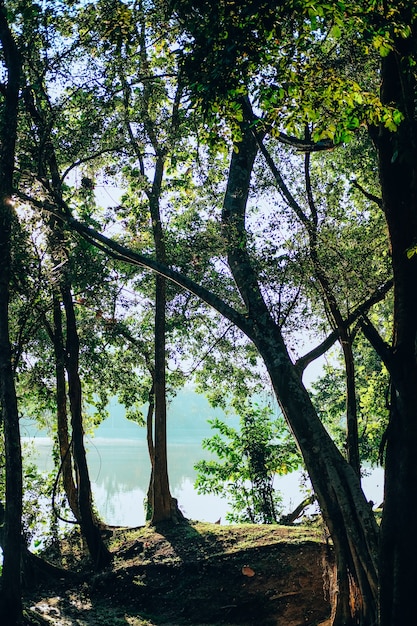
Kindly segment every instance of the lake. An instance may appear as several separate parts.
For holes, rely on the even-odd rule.
[[[112,402],[109,418],[98,427],[94,436],[86,437],[87,457],[95,504],[104,522],[110,525],[138,526],[144,523],[144,500],[147,490],[150,472],[150,464],[147,450],[145,429],[125,419],[123,407]],[[168,414],[168,460],[171,494],[178,499],[180,508],[186,517],[196,520],[213,522],[221,518],[224,523],[228,506],[225,500],[213,495],[198,495],[194,489],[196,475],[194,464],[203,458],[209,458],[209,453],[202,449],[202,439],[213,434],[207,421],[217,416],[227,421],[230,425],[237,426],[239,419],[235,416],[226,416],[223,411],[211,407],[206,399],[190,390],[184,390],[170,403]],[[49,471],[53,468],[50,439],[27,422],[23,422],[21,429],[24,441],[33,441],[36,452],[36,463],[41,471]],[[283,494],[284,513],[289,513],[304,497],[300,489],[301,471],[275,478],[275,485]],[[368,498],[379,504],[382,500],[383,484],[383,472],[378,467],[363,479],[364,490]]]

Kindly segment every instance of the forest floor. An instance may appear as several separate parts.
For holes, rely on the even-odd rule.
[[[93,573],[86,558],[80,559],[80,545],[78,539],[64,545],[60,562],[76,571],[79,578],[71,582],[65,579],[44,581],[27,593],[24,599],[28,623],[51,624],[58,626],[233,626],[306,626],[327,625],[330,612],[330,591],[333,568],[331,564],[332,554],[321,532],[305,527],[243,525],[229,526],[191,522],[175,526],[143,527],[136,529],[113,529],[107,540],[114,557],[112,565],[100,573]]]

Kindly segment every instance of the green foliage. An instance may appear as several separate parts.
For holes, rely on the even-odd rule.
[[[227,519],[232,522],[271,523],[277,522],[280,511],[281,495],[273,488],[274,476],[285,474],[299,467],[300,459],[293,440],[289,434],[281,417],[275,419],[270,408],[247,402],[237,407],[240,418],[240,431],[234,428],[217,418],[210,421],[211,427],[218,432],[214,436],[203,441],[203,447],[217,456],[219,460],[202,460],[195,465],[198,474],[195,485],[198,493],[213,493],[227,499],[231,510],[227,515]]]
[[[36,452],[32,444],[27,442],[23,442],[22,447],[23,477],[23,510],[22,521],[23,535],[28,546],[33,540],[35,549],[46,537],[50,535],[53,523],[53,514],[51,510],[51,503],[52,489],[54,477],[53,474],[48,475],[38,469],[36,465]],[[4,446],[3,435],[0,438],[0,501],[5,502],[5,485]]]
[[[403,6],[386,9],[377,3],[316,2],[239,2],[219,0],[204,3],[188,0],[173,4],[186,36],[180,53],[195,101],[201,105],[217,130],[221,127],[220,117],[224,116],[229,120],[231,135],[238,141],[239,123],[242,117],[242,97],[250,94],[263,114],[268,129],[278,136],[283,129],[299,137],[304,135],[306,123],[310,126],[313,139],[318,142],[328,140],[336,144],[349,142],[361,126],[382,124],[394,133],[407,113],[381,101],[378,94],[377,63],[404,41],[410,42],[409,60],[413,60],[412,38],[408,12]]]

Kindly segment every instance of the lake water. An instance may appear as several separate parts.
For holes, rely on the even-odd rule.
[[[119,439],[95,438],[86,440],[87,456],[94,500],[103,521],[110,525],[138,526],[144,524],[144,500],[148,485],[150,470],[146,441]],[[178,500],[179,505],[185,516],[194,520],[213,522],[221,518],[223,522],[228,508],[225,500],[213,495],[198,495],[194,488],[195,474],[194,463],[206,456],[200,444],[187,443],[183,444],[178,443],[169,445],[169,472],[171,492]],[[275,478],[275,485],[282,493],[285,512],[289,512],[295,508],[304,497],[300,488],[301,472],[295,472],[286,476]],[[363,480],[364,490],[368,498],[378,504],[382,501],[383,483],[383,471],[379,468],[373,470]],[[35,444],[37,464],[42,471],[49,471],[53,468],[50,439],[36,438],[32,440]]]
[[[145,429],[125,419],[123,408],[114,402],[110,409],[110,417],[99,426],[94,437],[86,437],[87,457],[95,504],[103,521],[110,525],[138,526],[144,523],[144,499],[147,491],[150,473],[150,464],[147,450]],[[171,494],[178,499],[179,505],[185,516],[194,520],[213,522],[221,518],[224,523],[228,506],[225,500],[213,495],[198,495],[193,487],[196,476],[194,463],[210,456],[202,447],[202,439],[213,434],[207,420],[216,416],[228,421],[231,426],[238,426],[237,416],[227,416],[220,410],[212,408],[204,397],[198,396],[191,390],[185,390],[169,405],[168,420],[168,464]],[[33,441],[36,452],[36,463],[43,472],[53,470],[50,439],[23,421],[21,430],[24,440]],[[284,513],[288,513],[300,503],[304,496],[300,489],[301,473],[295,472],[289,475],[275,478],[275,487],[281,491],[283,497]],[[379,467],[362,480],[367,498],[379,504],[382,500],[383,486],[383,474]]]

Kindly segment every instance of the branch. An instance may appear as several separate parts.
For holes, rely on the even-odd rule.
[[[246,315],[237,311],[218,296],[182,273],[166,265],[146,256],[133,251],[127,247],[109,238],[69,215],[69,209],[65,204],[62,208],[63,212],[59,211],[56,206],[46,201],[38,201],[23,193],[15,193],[23,200],[51,213],[60,220],[70,229],[77,232],[93,245],[99,248],[111,257],[129,264],[149,269],[166,278],[183,289],[191,292],[233,323],[245,333],[251,335],[252,325]]]
[[[104,148],[88,156],[79,159],[75,162],[68,166],[61,176],[61,185],[71,170],[85,163],[87,163],[98,158],[107,153],[119,152],[122,149],[123,145],[117,146],[107,147],[109,148]]]
[[[324,139],[317,142],[313,142],[304,140],[291,136],[289,136],[284,133],[279,131],[278,133],[275,132],[273,136],[279,141],[284,144],[293,147],[298,151],[307,153],[331,150],[335,148],[335,144],[329,139]],[[268,126],[272,131],[272,124]]]
[[[393,281],[391,278],[379,288],[366,300],[353,311],[344,322],[346,329],[359,319],[365,317],[368,310],[375,304],[381,301],[393,286]],[[339,336],[339,331],[334,329],[325,340],[305,355],[301,357],[296,361],[295,365],[300,377],[308,365],[321,356],[336,342]],[[363,321],[360,321],[361,328],[363,331]],[[381,357],[382,357],[378,350],[373,346]],[[378,334],[375,328],[375,334]]]
[[[256,116],[253,112],[250,102],[248,98],[242,98],[241,102],[244,114],[247,121],[254,125],[262,127],[264,132],[267,132],[281,143],[293,147],[298,151],[308,153],[313,152],[326,151],[335,148],[335,144],[329,139],[324,139],[317,142],[314,142],[309,139],[300,139],[275,130],[272,123],[267,121],[267,119]]]
[[[295,363],[295,367],[301,379],[301,377],[305,369],[315,360],[327,352],[338,339],[339,337],[339,330],[334,330],[321,343],[305,355],[299,358]]]
[[[362,332],[379,356],[392,376],[393,352],[390,346],[384,341],[375,327],[366,315],[364,313],[360,322]]]
[[[353,185],[355,187],[369,200],[377,204],[379,206],[378,207],[382,208],[382,198],[378,197],[364,189],[364,187],[356,180],[352,180],[351,182]]]
[[[308,218],[288,188],[270,153],[266,147],[259,133],[256,133],[253,129],[253,133],[256,139],[259,149],[265,160],[275,180],[280,191],[287,203],[294,211],[300,221],[308,228],[309,226],[309,222]]]
[[[304,168],[307,199],[312,219],[313,230],[314,236],[314,242],[317,238],[318,213],[314,198],[311,180],[310,163],[311,159],[310,157],[310,153],[306,153],[304,163]],[[311,231],[311,225],[310,228]]]
[[[265,132],[258,132],[254,124],[250,126],[252,134],[256,141],[257,145],[267,164],[275,180],[280,191],[290,208],[292,208],[303,225],[305,225],[307,229],[309,225],[308,218],[288,188],[270,153],[264,144],[263,140],[265,136]],[[255,118],[251,108],[250,102],[246,99],[244,104],[244,108],[251,120]]]

